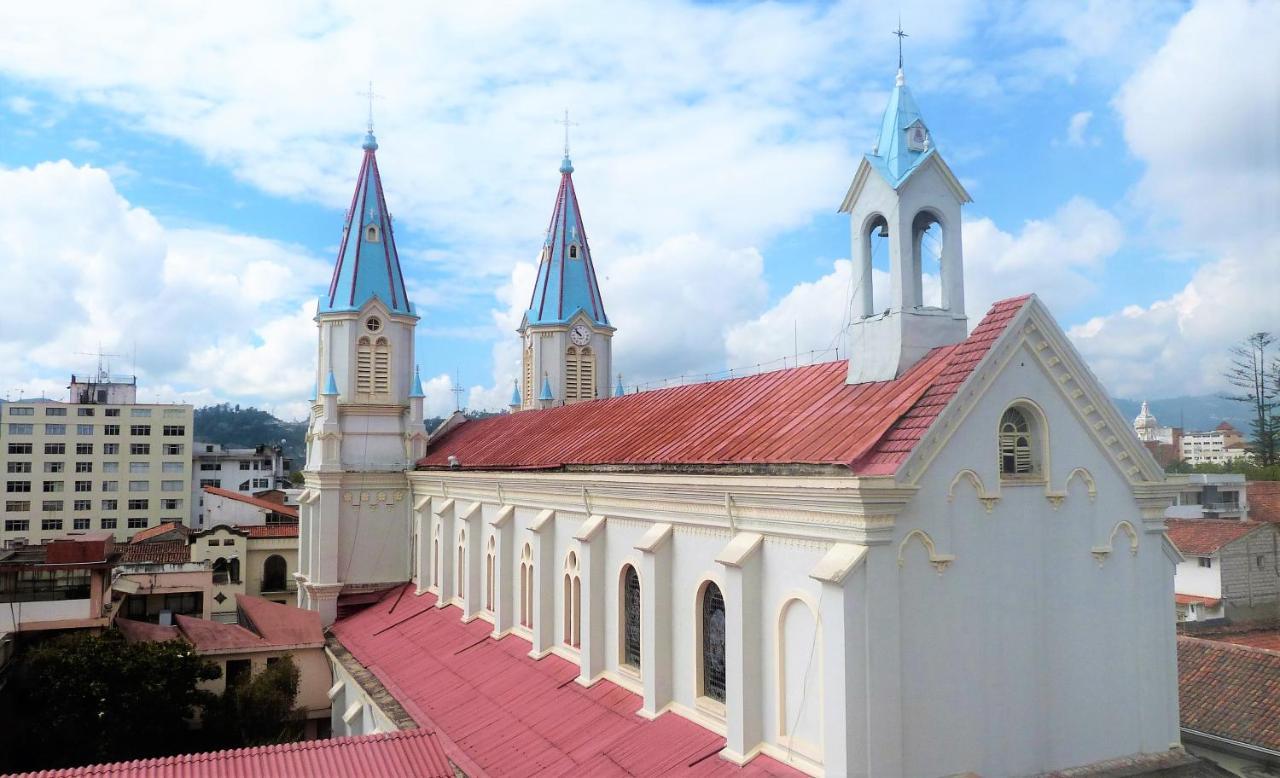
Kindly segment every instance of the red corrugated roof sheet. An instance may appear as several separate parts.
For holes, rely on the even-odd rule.
[[[787,464],[842,465],[860,473],[892,473],[1029,298],[1021,297],[997,303],[965,342],[935,349],[898,380],[847,386],[847,362],[836,361],[742,378],[641,393],[544,410],[524,412],[464,422],[431,443],[420,467],[448,467],[450,455],[457,457],[463,469],[544,469],[565,466],[614,465],[754,465]]]
[[[249,504],[262,509],[298,519],[299,514],[297,506],[290,506],[217,487],[205,486],[203,492]]]
[[[403,776],[417,778],[453,778],[454,774],[435,733],[420,729],[399,732],[256,747],[46,771],[22,774],[28,778],[225,778],[231,776],[271,776],[295,778],[318,776],[341,776],[348,778]]]
[[[324,638],[319,612],[270,601],[253,595],[236,594],[236,606],[248,619],[253,630],[269,643],[280,646],[313,644],[323,646]]]
[[[140,543],[149,541],[153,539],[170,533],[174,533],[176,538],[184,538],[190,534],[190,530],[178,522],[163,522],[157,526],[144,529],[131,536],[129,540],[130,543]]]
[[[1204,596],[1174,593],[1175,604],[1185,605],[1196,604],[1203,605],[1207,607],[1216,607],[1222,600]]]
[[[1241,538],[1266,525],[1261,523],[1214,519],[1192,519],[1180,520],[1168,519],[1166,523],[1168,537],[1182,554],[1192,556],[1204,556],[1214,554],[1222,547]]]
[[[717,756],[725,738],[670,712],[650,721],[637,715],[642,698],[603,679],[586,689],[575,682],[578,666],[552,654],[535,661],[528,656],[530,644],[513,634],[493,641],[489,622],[478,619],[464,625],[458,607],[436,608],[434,595],[415,596],[405,587],[398,587],[376,604],[334,624],[333,633],[354,657],[371,671],[421,727],[434,728],[451,759],[466,773],[511,776],[548,775],[801,775],[793,769],[762,755],[741,768]]]

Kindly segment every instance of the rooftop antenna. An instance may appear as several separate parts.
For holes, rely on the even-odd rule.
[[[903,38],[910,36],[902,30],[901,18],[899,13],[898,28],[891,33],[898,37],[898,69],[900,73],[903,69]]]
[[[122,355],[103,353],[101,343],[99,341],[97,353],[85,352],[76,352],[77,355],[92,356],[97,356],[97,366],[96,381],[100,383],[109,381],[109,363],[104,364],[104,358],[111,357],[119,357]]]
[[[570,148],[569,139],[569,128],[572,126],[578,126],[578,122],[570,122],[568,109],[564,109],[564,115],[563,119],[557,122],[564,127],[564,157],[569,157]]]
[[[367,98],[368,105],[367,124],[367,132],[372,133],[374,128],[373,113],[374,99],[383,96],[375,93],[373,86],[372,81],[368,81],[367,91],[356,93],[359,95]]]

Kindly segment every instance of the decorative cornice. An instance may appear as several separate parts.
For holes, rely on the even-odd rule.
[[[809,577],[821,582],[841,585],[850,572],[864,561],[868,551],[868,547],[860,545],[839,543],[832,546],[828,551],[809,573]]]
[[[750,532],[741,532],[734,536],[716,557],[715,561],[729,567],[740,567],[757,552],[763,543],[763,536],[758,533]]]

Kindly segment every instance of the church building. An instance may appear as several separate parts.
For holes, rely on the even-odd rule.
[[[875,148],[860,161],[840,210],[850,215],[856,284],[846,359],[721,381],[610,397],[612,337],[566,154],[531,301],[519,331],[523,354],[514,412],[476,421],[456,415],[426,438],[413,347],[417,315],[406,295],[370,133],[331,284],[317,311],[318,355],[301,514],[299,600],[328,624],[334,735],[419,728],[433,731],[453,764],[467,775],[751,774],[861,776],[1027,775],[1105,764],[1165,766],[1184,758],[1179,743],[1172,576],[1179,555],[1166,538],[1163,512],[1176,492],[1041,301],[1032,294],[996,302],[970,331],[965,307],[961,211],[969,196],[944,159],[899,70]],[[885,247],[890,270],[888,310],[873,310],[875,247]],[[940,239],[937,287],[924,248]]]

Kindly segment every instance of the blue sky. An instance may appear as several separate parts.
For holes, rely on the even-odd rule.
[[[417,349],[433,412],[450,407],[455,374],[471,407],[500,407],[509,395],[518,355],[513,331],[533,284],[533,265],[558,184],[562,109],[572,112],[575,180],[615,337],[615,362],[631,384],[763,363],[835,342],[847,303],[849,227],[836,211],[862,152],[869,149],[896,70],[896,9],[869,2],[804,4],[574,3],[547,1],[429,10],[408,3],[368,15],[363,5],[280,3],[247,14],[227,5],[196,10],[157,5],[126,16],[96,7],[11,9],[0,40],[0,258],[12,302],[0,314],[0,395],[63,394],[68,372],[90,369],[100,342],[121,372],[135,369],[149,398],[256,404],[291,418],[305,414],[315,341],[310,306],[328,279],[361,152],[365,82],[375,81],[379,160],[410,292],[422,313]],[[1227,347],[1254,329],[1280,329],[1280,151],[1280,60],[1273,46],[1280,20],[1275,2],[987,3],[974,1],[902,3],[907,78],[940,150],[975,198],[965,213],[966,298],[974,321],[992,300],[1032,290],[1043,296],[1099,376],[1116,395],[1150,398],[1220,390]]]

